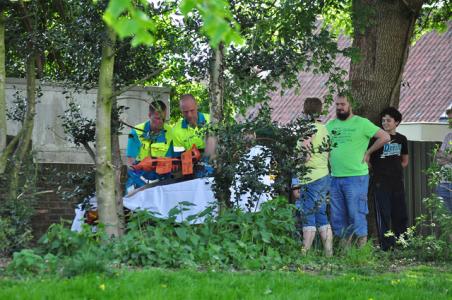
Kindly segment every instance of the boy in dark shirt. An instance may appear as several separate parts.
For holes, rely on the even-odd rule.
[[[407,213],[403,180],[403,169],[408,165],[409,157],[408,159],[407,139],[405,136],[396,132],[396,128],[400,123],[402,119],[401,113],[393,107],[389,107],[381,112],[380,117],[382,127],[386,132],[390,134],[390,141],[371,155],[370,163],[372,170],[372,180],[377,214],[376,218],[381,249],[385,251],[389,249],[395,245],[395,238],[406,231],[408,218]],[[386,237],[385,235],[390,229],[396,235]],[[372,145],[374,141],[372,139],[369,144]]]

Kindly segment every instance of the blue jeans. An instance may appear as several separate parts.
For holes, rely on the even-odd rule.
[[[452,183],[450,182],[443,182],[439,184],[436,190],[437,195],[439,196],[443,199],[445,207],[450,211],[448,212],[452,212]]]
[[[301,186],[300,197],[295,203],[301,214],[301,218],[303,227],[312,227],[316,226],[318,227],[323,226],[329,224],[326,213],[326,196],[330,188],[330,176],[328,175],[309,183]]]
[[[354,234],[359,237],[367,236],[367,221],[366,216],[368,213],[368,206],[367,199],[369,175],[365,175],[363,176],[339,177],[332,177],[331,188],[331,223],[334,234],[341,237],[348,237]]]

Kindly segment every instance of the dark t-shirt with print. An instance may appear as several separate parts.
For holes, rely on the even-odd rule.
[[[372,153],[370,160],[372,168],[372,175],[377,182],[387,183],[392,184],[401,183],[403,179],[402,156],[408,154],[407,139],[404,135],[397,133],[394,135],[390,135],[390,142],[386,143],[383,147]],[[369,147],[375,142],[375,139],[371,139]]]

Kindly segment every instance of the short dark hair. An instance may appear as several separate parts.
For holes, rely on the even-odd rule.
[[[448,108],[446,111],[446,115],[452,114],[452,108]]]
[[[161,112],[165,111],[166,112],[167,107],[165,103],[159,100],[155,101],[154,101],[149,104],[149,112],[152,113],[156,112]]]
[[[305,99],[303,108],[303,112],[308,115],[316,117],[320,115],[322,111],[322,102],[319,98],[313,97],[309,97]]]
[[[397,122],[400,123],[402,120],[402,115],[396,108],[392,107],[386,107],[380,114],[380,122],[385,115],[389,115],[392,118]]]

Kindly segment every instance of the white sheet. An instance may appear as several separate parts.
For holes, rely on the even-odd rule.
[[[213,177],[205,178],[195,179],[167,185],[153,187],[139,192],[129,197],[123,197],[124,208],[125,207],[133,211],[139,209],[147,210],[156,213],[156,217],[167,218],[170,210],[175,207],[180,205],[181,202],[189,202],[195,205],[183,207],[187,210],[178,215],[176,221],[181,222],[188,216],[199,213],[206,209],[211,204],[217,203],[212,190]],[[193,223],[201,223],[204,221],[199,219]]]
[[[181,202],[189,202],[195,205],[183,207],[188,210],[182,212],[182,214],[177,215],[176,221],[181,222],[189,216],[194,215],[203,211],[211,204],[215,204],[216,200],[212,191],[213,177],[202,178],[166,185],[149,188],[123,198],[123,206],[133,211],[140,209],[147,210],[156,213],[155,217],[167,218],[170,210],[175,207],[180,205]],[[75,210],[76,214],[71,229],[74,231],[80,231],[83,220],[84,212],[80,206]],[[260,194],[257,207],[253,208],[252,211],[259,211],[262,203],[270,200],[270,194]],[[258,146],[251,149],[245,159],[249,159],[263,152],[263,148]],[[240,196],[239,207],[247,211],[246,203],[251,194],[247,193]],[[268,175],[260,177],[260,182],[270,186],[273,182]],[[235,204],[234,193],[234,187],[231,187],[231,201]],[[192,220],[191,223],[203,223],[203,218]],[[96,199],[94,196],[90,201],[91,205],[97,206]],[[270,158],[267,158],[265,163],[270,165]]]

